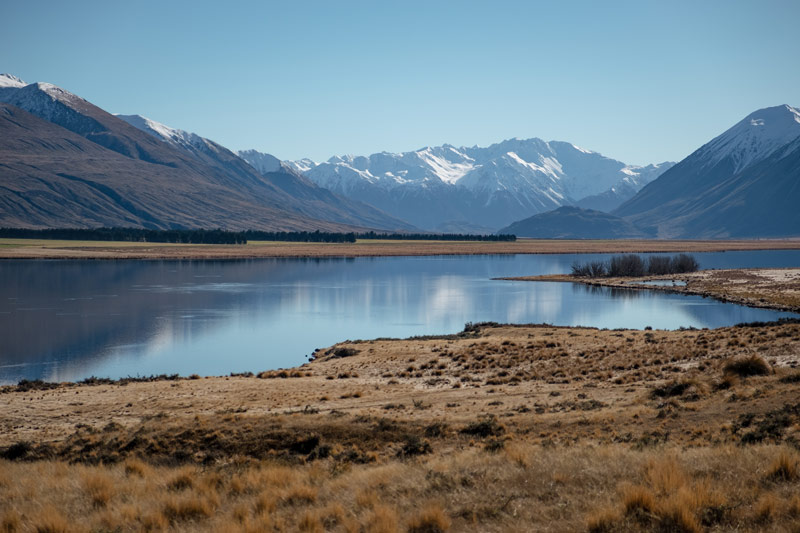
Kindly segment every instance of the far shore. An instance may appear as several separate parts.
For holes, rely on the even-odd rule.
[[[588,285],[630,290],[651,290],[698,295],[724,301],[753,307],[800,313],[800,268],[761,268],[750,269],[701,270],[697,272],[656,276],[598,278],[580,277],[564,274],[498,278],[504,280],[529,281],[570,282]],[[647,284],[656,281],[674,282],[673,284],[657,285]]]
[[[800,239],[764,240],[575,240],[519,239],[515,242],[380,240],[360,240],[355,243],[320,243],[252,242],[245,245],[181,244],[124,242],[16,239],[0,239],[0,259],[82,259],[105,260],[226,260],[270,258],[382,257],[389,256],[479,255],[618,253],[650,253],[779,250],[800,250]]]

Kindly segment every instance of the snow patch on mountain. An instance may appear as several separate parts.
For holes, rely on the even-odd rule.
[[[259,152],[251,149],[251,150],[238,151],[237,155],[248,163],[260,173],[263,174],[271,172],[277,172],[281,170],[282,164],[280,160],[272,155],[271,154]]]
[[[460,153],[451,147],[443,147],[443,149],[452,153],[447,155],[455,156],[454,160],[447,159],[443,154],[437,154],[432,148],[426,148],[416,152],[420,160],[429,167],[436,176],[444,182],[452,184],[457,182],[467,173],[474,168],[474,159]]]
[[[285,164],[297,172],[301,173],[301,174],[306,172],[318,165],[316,161],[308,158],[304,158],[299,160],[293,161],[283,161],[284,165]]]
[[[205,150],[207,147],[207,140],[193,133],[171,127],[140,115],[131,115],[115,114],[115,116],[140,130],[156,137],[168,143],[191,151],[195,149]]]
[[[23,87],[28,84],[16,76],[6,73],[2,73],[0,76],[0,88],[19,88]]]

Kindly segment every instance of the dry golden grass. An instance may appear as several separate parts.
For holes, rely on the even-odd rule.
[[[491,453],[476,447],[414,461],[387,459],[376,464],[352,464],[343,470],[330,463],[298,464],[290,468],[264,460],[199,468],[194,486],[175,493],[164,480],[173,478],[175,466],[152,466],[147,478],[129,478],[122,464],[90,466],[62,464],[62,478],[32,477],[38,467],[27,463],[0,462],[0,468],[18,480],[17,487],[0,489],[0,522],[5,531],[254,531],[385,531],[404,532],[478,531],[692,531],[720,530],[757,531],[794,531],[800,524],[800,505],[795,484],[763,482],[764,471],[786,450],[772,445],[684,448],[671,446],[640,450],[620,445],[566,448],[517,443],[517,451],[526,455],[527,467],[505,454]],[[117,494],[101,507],[95,505],[82,486],[70,481],[94,477],[112,479]],[[279,471],[290,476],[277,487],[268,483],[251,491],[230,490],[230,485],[243,474],[259,480],[274,479]],[[365,498],[364,481],[368,482],[374,498]],[[56,463],[44,462],[42,472],[54,469]],[[291,498],[286,495],[301,493],[314,497]]]
[[[800,360],[800,324],[787,324],[686,331],[611,331],[543,326],[483,326],[458,335],[393,341],[350,342],[317,352],[317,360],[296,370],[297,378],[228,377],[140,383],[61,386],[46,390],[6,388],[0,394],[0,454],[16,460],[0,460],[0,525],[6,531],[225,531],[364,531],[796,531],[800,524],[797,444],[800,440],[800,399],[796,375]],[[740,377],[725,372],[727,363],[754,355],[766,361],[771,372]]]

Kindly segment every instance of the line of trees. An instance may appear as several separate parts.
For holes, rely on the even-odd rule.
[[[219,244],[245,244],[249,241],[314,242],[337,243],[354,243],[358,239],[425,240],[450,241],[516,241],[516,235],[431,234],[414,233],[396,234],[370,232],[354,233],[345,233],[314,231],[303,231],[281,232],[251,230],[236,232],[219,229],[182,229],[168,230],[129,228],[71,228],[47,229],[0,228],[0,238],[105,241],[173,243]]]
[[[273,232],[253,230],[248,230],[243,233],[247,240],[252,241],[312,242],[343,243],[351,243],[355,242],[357,237],[355,233],[340,233],[315,231]]]
[[[131,228],[93,228],[89,229],[81,228],[41,229],[7,228],[0,228],[0,238],[44,239],[51,240],[72,240],[105,241],[175,243],[220,244],[246,244],[247,240],[244,232],[235,232],[218,229],[166,230]]]
[[[666,275],[693,272],[699,270],[699,264],[693,256],[686,254],[679,254],[672,257],[664,256],[651,256],[645,259],[635,253],[612,257],[609,261],[594,261],[583,263],[574,262],[571,268],[571,275],[575,277],[587,277],[591,278],[610,277],[641,277],[647,275]]]
[[[516,241],[516,236],[511,234],[492,235],[472,234],[436,234],[414,233],[377,233],[373,231],[371,232],[359,233],[355,234],[358,239],[373,239],[396,240],[425,240],[448,241],[477,241],[510,242]]]

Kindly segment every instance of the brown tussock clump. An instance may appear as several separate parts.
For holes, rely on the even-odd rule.
[[[194,495],[185,495],[181,496],[168,496],[162,507],[162,514],[167,521],[171,523],[178,521],[185,521],[203,518],[207,518],[211,516],[216,506],[208,499]]]
[[[791,482],[800,479],[800,467],[798,467],[798,454],[783,449],[773,462],[769,469],[767,479],[780,482]]]
[[[114,495],[114,488],[112,480],[103,472],[92,471],[85,474],[83,478],[84,489],[90,498],[94,506],[101,507],[105,507]]]
[[[409,521],[408,528],[408,533],[443,533],[449,530],[451,525],[450,519],[444,511],[439,505],[430,505],[425,508],[416,516]]]
[[[37,533],[76,533],[84,530],[76,526],[55,508],[51,506],[46,506],[41,511],[38,516],[32,520],[33,531]]]
[[[0,532],[5,533],[15,533],[21,530],[22,518],[16,510],[12,509],[9,509],[5,511],[0,519]]]
[[[372,510],[367,519],[366,524],[366,530],[370,533],[399,533],[399,520],[396,512],[390,506],[384,505],[378,505]]]

